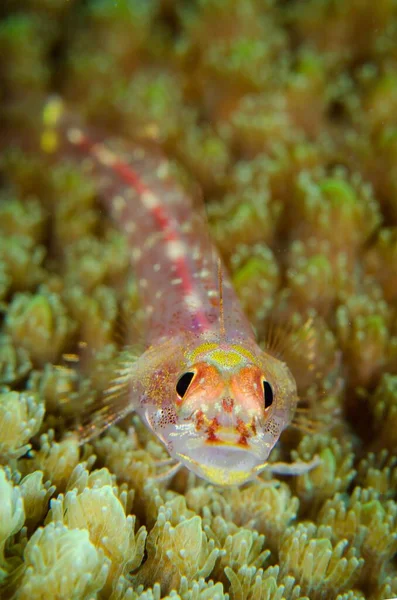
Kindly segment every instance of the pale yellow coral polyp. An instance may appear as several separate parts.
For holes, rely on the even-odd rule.
[[[19,487],[13,485],[7,478],[4,469],[0,468],[0,566],[5,564],[4,551],[6,542],[8,538],[16,533],[22,528],[25,519],[25,515],[22,496]]]
[[[111,486],[106,485],[93,489],[87,488],[80,494],[75,490],[66,493],[65,497],[52,502],[51,515],[53,519],[63,520],[65,524],[72,528],[84,529],[88,530],[91,542],[97,547],[102,548],[115,567],[125,566],[127,571],[137,568],[143,560],[144,544],[146,536],[145,529],[141,528],[135,537],[134,531],[135,517],[125,515],[121,502],[115,495]]]
[[[43,473],[40,471],[35,471],[27,475],[20,483],[20,487],[24,503],[26,516],[26,522],[25,524],[29,529],[39,524],[45,515],[48,509],[48,501],[55,491],[55,487],[48,482],[43,483]]]
[[[18,458],[27,452],[29,447],[28,443],[29,439],[39,431],[44,415],[44,405],[34,393],[21,393],[14,391],[8,392],[0,393],[0,455],[4,455]]]
[[[88,531],[76,529],[72,530],[60,523],[50,523],[46,527],[38,529],[29,540],[24,551],[25,568],[19,589],[15,597],[18,600],[88,600],[96,597],[96,593],[104,586],[107,577],[109,564],[102,550],[97,548],[89,541]]]
[[[208,539],[202,528],[201,518],[197,516],[186,518],[173,527],[168,519],[172,514],[161,506],[157,520],[148,537],[146,548],[148,558],[134,578],[134,585],[143,583],[145,585],[154,581],[160,581],[162,591],[171,590],[179,586],[183,575],[190,581],[202,577],[206,578],[210,575],[214,568],[216,560],[219,555],[219,549],[215,547],[215,542]]]

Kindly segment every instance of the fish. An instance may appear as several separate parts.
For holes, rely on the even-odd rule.
[[[318,464],[317,457],[308,462],[283,463],[269,462],[269,457],[283,430],[291,424],[299,401],[296,382],[286,363],[271,352],[260,349],[251,325],[244,314],[222,261],[209,235],[205,214],[197,209],[191,195],[170,174],[170,163],[162,153],[128,141],[99,136],[69,116],[62,98],[56,97],[48,100],[44,109],[41,148],[45,153],[68,152],[89,164],[90,173],[98,185],[100,201],[128,241],[131,265],[134,272],[145,317],[144,351],[137,355],[127,348],[121,352],[114,379],[109,384],[105,405],[95,412],[88,424],[78,430],[82,444],[134,411],[162,443],[171,457],[171,474],[184,466],[203,479],[220,486],[240,485],[255,478],[266,469],[276,473],[298,475],[307,472]]]

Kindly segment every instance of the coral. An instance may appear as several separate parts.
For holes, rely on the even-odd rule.
[[[228,146],[220,136],[210,128],[202,128],[191,126],[186,131],[184,135],[178,137],[175,147],[175,152],[178,157],[194,175],[205,190],[210,192],[217,189],[224,182],[230,163],[230,152]]]
[[[82,401],[87,408],[94,398],[94,391],[87,379],[82,379],[78,372],[66,364],[60,365],[53,365],[47,363],[41,371],[33,371],[30,376],[27,384],[28,388],[38,394],[44,399],[47,412],[65,415],[70,417],[76,414],[81,408]],[[75,358],[75,355],[69,358]]]
[[[25,454],[30,447],[28,442],[39,430],[42,424],[45,410],[41,399],[33,393],[25,392],[19,393],[15,391],[4,391],[0,393],[0,457],[10,457],[17,458]]]
[[[393,228],[382,228],[379,233],[375,242],[368,250],[365,257],[365,267],[368,274],[375,278],[381,286],[385,299],[390,302],[396,301],[397,293],[393,282],[395,282],[397,277],[397,228]]]
[[[46,214],[40,202],[36,198],[31,198],[23,202],[19,199],[5,196],[0,201],[0,232],[4,235],[10,235],[20,237],[26,237],[31,239],[36,243],[43,241],[46,219]]]
[[[0,335],[0,384],[3,385],[15,384],[26,376],[30,371],[32,367],[28,352],[23,347],[15,347],[12,343],[11,337],[7,335]]]
[[[288,528],[281,541],[280,554],[281,574],[292,573],[301,587],[303,592],[307,593],[312,600],[334,598],[336,593],[340,593],[354,586],[358,579],[364,564],[364,560],[358,556],[354,549],[347,549],[347,541],[343,540],[334,545],[331,541],[331,528],[321,527],[317,529],[313,524],[300,524],[295,527]]]
[[[293,486],[304,510],[309,510],[315,513],[325,500],[334,496],[336,492],[346,491],[355,475],[353,464],[354,455],[352,451],[352,444],[348,441],[343,442],[330,438],[323,434],[306,435],[300,443],[297,449],[292,452],[293,460],[309,460],[318,454],[321,462],[317,467],[308,473],[295,478]]]
[[[250,246],[239,244],[230,259],[232,270],[232,281],[246,314],[254,325],[258,326],[270,312],[273,307],[275,294],[280,284],[280,271],[276,260],[271,250],[267,246],[260,244]]]
[[[0,263],[5,279],[6,288],[3,293],[4,295],[11,289],[21,291],[34,289],[39,283],[43,282],[46,276],[46,272],[42,264],[45,257],[46,251],[42,245],[36,245],[34,241],[31,237],[15,235],[15,236],[0,237]]]
[[[311,0],[303,5],[299,3],[293,3],[290,13],[290,17],[300,38],[304,39],[306,43],[310,41],[319,52],[327,57],[331,64],[342,63],[368,56],[375,45],[378,35],[382,32],[386,31],[389,20],[393,15],[393,4],[387,0],[383,0],[372,10],[366,3],[359,0],[355,0],[347,5],[343,2],[327,0],[321,3]],[[320,29],[317,24],[324,22],[325,18],[328,26]]]
[[[102,286],[96,288],[94,293],[89,295],[84,293],[83,289],[78,286],[73,286],[70,290],[65,293],[65,299],[72,317],[79,326],[79,330],[80,339],[91,348],[96,349],[104,348],[104,346],[113,342],[113,338],[115,323],[117,315],[117,301],[113,290],[108,287]]]
[[[395,497],[397,488],[397,457],[390,453],[385,448],[378,453],[370,453],[360,461],[357,471],[357,484],[364,488],[372,488],[378,493],[380,498],[392,499]]]
[[[155,525],[149,533],[146,546],[147,560],[134,578],[134,585],[159,581],[163,590],[171,590],[179,585],[183,576],[190,580],[209,576],[213,569],[219,552],[213,541],[209,541],[202,529],[201,519],[197,516],[187,519],[182,519],[176,526],[172,526],[169,520],[169,515],[166,510],[160,509]]]
[[[268,243],[273,240],[282,208],[281,202],[271,199],[265,175],[259,166],[248,167],[245,162],[236,166],[234,175],[230,183],[229,192],[218,202],[213,201],[208,206],[208,213],[211,229],[218,246],[227,257],[238,244],[245,244],[252,245],[257,242]]]
[[[7,546],[7,541],[14,535],[21,530],[25,520],[25,514],[21,489],[10,481],[5,470],[0,467],[0,495],[1,499],[0,508],[0,582],[1,580],[1,569],[7,570],[7,559],[5,555],[5,551]]]
[[[205,488],[200,487],[189,490],[186,494],[187,505],[203,516],[205,522],[211,525],[213,519],[219,516],[242,527],[252,529],[266,536],[266,543],[268,547],[275,551],[278,547],[281,533],[296,516],[298,509],[298,499],[291,496],[289,488],[283,484],[276,486],[262,481],[254,485],[250,485],[243,489],[232,489],[221,493],[210,486]]]
[[[299,130],[294,124],[288,110],[286,99],[280,91],[273,90],[265,96],[261,94],[248,94],[242,97],[227,117],[219,123],[219,132],[229,143],[234,148],[244,155],[253,155],[263,152],[272,153],[277,151],[278,145],[294,145],[302,141],[303,136]]]
[[[57,294],[44,290],[39,294],[16,294],[8,310],[6,318],[6,332],[11,336],[13,343],[27,350],[30,358],[34,364],[41,366],[48,362],[57,362],[61,353],[72,339],[76,329],[76,324],[66,313],[65,308],[60,298]]]
[[[42,522],[47,513],[49,500],[54,494],[56,488],[47,481],[43,484],[43,473],[37,470],[32,473],[27,475],[20,481],[19,486],[23,500],[25,511],[25,525],[31,532]]]
[[[72,530],[76,529],[88,531],[90,540],[96,548],[101,549],[110,562],[110,577],[115,579],[120,575],[136,570],[142,562],[146,535],[145,528],[142,528],[134,535],[135,518],[131,516],[126,517],[121,502],[115,495],[110,485],[104,485],[85,489],[80,493],[75,490],[68,491],[64,498],[61,496],[51,501],[51,507],[47,519],[63,523]]]
[[[54,31],[50,21],[46,23],[47,27],[43,27],[43,22],[37,17],[15,13],[2,20],[0,27],[0,53],[8,58],[1,63],[0,78],[5,90],[7,91],[4,116],[10,120],[19,119],[19,127],[25,121],[32,118],[32,107],[38,100],[48,84],[50,76],[50,69],[45,60]],[[29,98],[27,98],[25,92],[27,87],[30,91]],[[29,102],[33,104],[29,108]]]
[[[239,528],[232,524],[225,521],[220,517],[215,517],[210,526],[206,526],[205,529],[207,536],[214,541],[221,551],[220,558],[212,574],[217,579],[227,581],[226,576],[230,581],[239,572],[242,565],[251,568],[258,568],[264,566],[270,556],[270,550],[264,549],[265,543],[265,535],[259,535],[257,531],[250,531],[249,529]]]
[[[97,216],[93,208],[95,201],[95,188],[92,181],[85,174],[83,169],[67,161],[64,163],[52,166],[51,165],[48,184],[49,188],[48,197],[56,200],[52,213],[52,240],[54,245],[62,250],[71,243],[80,240],[85,240],[85,236],[94,232],[97,222]]]
[[[332,533],[332,540],[338,540],[343,536],[349,543],[350,548],[355,548],[365,561],[365,568],[361,574],[361,585],[366,584],[366,589],[373,588],[374,584],[382,583],[388,571],[389,565],[397,550],[396,524],[397,510],[397,504],[390,500],[384,503],[379,500],[375,491],[356,488],[347,503],[342,494],[336,494],[334,498],[326,502],[319,513],[319,522],[327,525]]]
[[[375,434],[381,437],[385,447],[394,450],[397,442],[396,429],[397,405],[397,376],[389,373],[384,373],[373,395],[369,398],[370,410],[373,416]]]
[[[385,303],[376,286],[372,286],[372,294],[363,294],[351,295],[336,309],[336,323],[337,335],[340,346],[347,355],[346,365],[349,371],[351,386],[367,386],[376,384],[383,370],[396,361],[397,346],[396,337],[389,325],[393,317],[390,307]]]
[[[298,176],[295,193],[292,199],[291,211],[288,216],[298,224],[295,228],[296,237],[305,241],[311,238],[321,239],[323,243],[326,239],[330,245],[330,253],[336,254],[342,251],[348,256],[348,263],[350,256],[354,254],[356,248],[360,248],[381,223],[381,216],[378,205],[374,199],[371,186],[362,180],[360,174],[356,173],[348,179],[344,170],[340,169],[333,177],[319,177],[309,172],[303,172]]]
[[[77,439],[74,437],[67,438],[58,443],[54,441],[54,434],[50,429],[47,434],[43,434],[40,439],[40,447],[38,451],[34,453],[30,459],[20,464],[20,468],[28,474],[37,471],[42,471],[45,479],[55,485],[58,491],[65,489],[67,483],[75,468],[79,461],[79,448]]]
[[[16,595],[17,600],[40,600],[49,597],[49,589],[52,597],[56,597],[61,600],[78,599],[87,600],[104,587],[107,575],[109,563],[101,549],[96,549],[89,539],[89,535],[86,530],[70,529],[59,523],[50,523],[43,528],[38,528],[28,542],[24,551],[25,567]]]

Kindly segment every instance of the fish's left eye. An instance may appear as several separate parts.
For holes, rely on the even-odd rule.
[[[273,391],[272,387],[269,382],[263,379],[262,381],[263,385],[264,398],[265,410],[269,408],[272,405],[273,401]]]
[[[189,371],[181,375],[176,385],[176,391],[179,398],[182,399],[185,395],[196,373]]]

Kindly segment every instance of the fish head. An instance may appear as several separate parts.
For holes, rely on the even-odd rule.
[[[172,422],[166,423],[156,431],[172,456],[201,477],[213,483],[225,486],[244,483],[256,477],[266,466],[269,455],[284,428],[291,422],[297,403],[297,393],[295,381],[286,364],[257,348],[247,348],[247,344],[205,343],[186,353],[183,368],[173,374]]]

